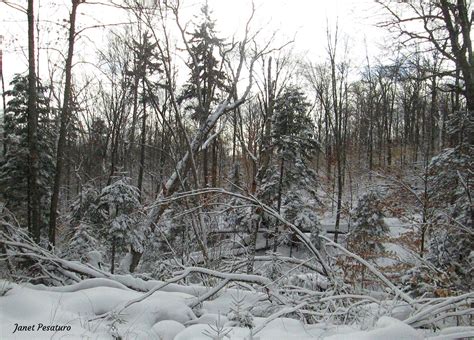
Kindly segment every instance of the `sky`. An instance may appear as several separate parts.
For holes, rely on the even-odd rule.
[[[381,40],[384,34],[383,30],[375,27],[376,21],[375,11],[377,7],[374,0],[332,0],[328,1],[314,0],[255,0],[257,25],[264,25],[268,31],[276,30],[289,38],[295,37],[295,49],[304,52],[308,52],[315,56],[322,56],[326,42],[326,28],[333,30],[337,22],[341,33],[347,35],[353,49],[365,50],[363,43],[364,38],[368,38],[370,47],[375,49],[375,43]],[[237,26],[250,12],[251,0],[208,0],[218,17],[222,19],[227,29]]]
[[[281,43],[293,40],[293,52],[307,60],[318,61],[326,56],[326,29],[334,30],[337,22],[339,28],[340,36],[348,40],[349,56],[354,65],[361,64],[366,57],[366,53],[372,57],[380,55],[384,50],[379,47],[387,33],[382,29],[374,26],[380,18],[377,13],[379,9],[374,0],[254,0],[256,11],[253,28],[262,28],[263,34],[269,36],[276,31]],[[26,31],[27,27],[26,15],[10,8],[0,2],[0,34],[4,36],[3,51],[3,65],[5,84],[9,83],[15,73],[26,71],[27,65],[26,51],[27,41]],[[51,47],[66,51],[65,39],[67,30],[59,27],[57,23],[64,24],[67,17],[67,10],[71,0],[37,0],[43,9],[39,13],[39,17],[42,22],[39,37],[41,45],[48,41]],[[217,29],[223,37],[231,37],[235,32],[242,31],[251,10],[251,0],[208,0],[217,24]],[[123,22],[125,17],[122,13],[107,6],[86,3],[80,6],[78,21],[79,28],[100,23],[116,23]],[[82,41],[76,45],[76,50],[87,56],[95,48],[101,49],[107,39],[104,28],[88,29],[81,36]],[[197,14],[204,0],[181,0],[183,7],[183,21],[190,19],[193,15]],[[44,76],[48,71],[45,63],[50,57],[43,54],[40,58],[40,72]],[[10,2],[24,5],[25,1],[15,0]],[[58,36],[62,39],[56,40]]]

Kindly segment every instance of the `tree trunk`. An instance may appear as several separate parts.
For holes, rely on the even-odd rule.
[[[60,187],[64,161],[64,156],[66,144],[66,138],[67,128],[70,118],[70,108],[72,79],[72,60],[74,51],[75,27],[77,8],[81,0],[72,0],[72,7],[70,15],[70,24],[68,42],[68,53],[65,68],[65,81],[63,105],[61,112],[59,138],[57,148],[55,173],[53,189],[50,208],[49,233],[49,240],[50,246],[55,246],[56,233],[57,213]]]
[[[115,237],[113,237],[112,240],[111,258],[111,274],[114,274],[115,268],[115,264],[116,246],[116,242],[117,242]]]
[[[39,156],[37,146],[37,128],[38,124],[36,76],[35,69],[34,13],[34,0],[28,0],[27,16],[28,18],[28,60],[29,64],[28,81],[28,161],[28,202],[30,203],[28,207],[28,213],[31,218],[28,228],[35,242],[40,242],[40,198],[38,186]]]
[[[279,179],[277,208],[278,213],[282,212],[281,211],[282,191],[283,181],[284,171],[285,161],[284,163],[284,158],[282,156],[280,167],[280,175]],[[275,226],[273,245],[273,252],[277,252],[278,242],[278,233],[279,235],[278,229],[279,223],[278,225],[278,221]]]
[[[265,114],[264,121],[263,134],[261,142],[261,167],[258,174],[258,182],[262,181],[268,168],[270,163],[273,150],[271,146],[271,139],[272,119],[274,108],[274,99],[272,75],[272,59],[270,56],[268,65],[266,85],[267,87],[266,92],[267,102],[265,105]]]
[[[208,187],[208,162],[208,151],[206,147],[203,151],[203,187]]]
[[[133,98],[132,119],[131,130],[129,134],[129,143],[130,141],[128,158],[130,167],[130,173],[132,173],[134,164],[136,146],[135,148],[135,132],[137,123],[138,105],[138,90],[139,78],[137,74],[135,77],[133,87]],[[135,68],[135,73],[137,72]]]
[[[137,185],[139,192],[140,197],[140,201],[143,202],[143,188],[142,190],[143,184],[143,177],[145,165],[145,155],[146,133],[146,118],[147,120],[146,107],[145,98],[143,98],[143,114],[142,119],[141,136],[140,157],[140,161],[138,179]],[[143,81],[143,86],[145,89],[145,85]],[[145,94],[145,90],[143,90],[144,92]]]
[[[218,186],[218,170],[217,172],[218,166],[218,142],[217,138],[215,138],[212,143],[212,147],[211,151],[212,155],[212,160],[211,177],[212,187],[214,187],[214,188]]]
[[[458,0],[455,5],[456,9],[456,14],[451,15],[451,9],[453,4],[447,0],[440,0],[440,4],[447,31],[448,31],[451,44],[452,52],[456,61],[456,68],[461,71],[464,79],[465,87],[464,94],[466,98],[467,109],[472,112],[474,112],[474,59],[471,36],[470,38],[472,23],[472,13],[469,13],[470,9],[465,0]],[[463,43],[461,44],[459,40],[459,36],[462,36]],[[459,24],[459,28],[454,25]],[[469,18],[469,14],[471,14],[471,18]]]
[[[334,242],[338,243],[338,238],[340,222],[340,219],[342,204],[343,182],[342,184],[342,166],[340,158],[341,156],[338,155],[337,166],[338,173],[337,176],[337,190],[338,188],[337,197],[336,219],[335,225]]]
[[[2,57],[3,52],[0,48],[0,77],[2,89],[2,94],[3,114],[3,126],[5,126],[5,122],[6,104],[5,83],[4,82],[3,70]],[[3,137],[3,155],[5,156],[7,150],[6,143],[7,137],[7,133],[4,128]],[[0,45],[1,43],[2,35],[1,37],[0,35]]]
[[[262,220],[260,209],[256,209],[258,210],[256,211],[259,216],[258,220],[254,222],[255,226],[253,227],[253,231],[249,246],[248,254],[247,273],[248,274],[252,274],[254,269],[254,262],[255,258],[257,241],[259,228]]]

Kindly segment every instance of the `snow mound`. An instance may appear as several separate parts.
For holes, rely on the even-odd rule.
[[[139,297],[143,293],[111,287],[100,287],[86,288],[69,292],[40,290],[16,285],[0,298],[0,339],[48,339],[52,337],[78,339],[82,338],[101,339],[113,339],[113,335],[120,335],[126,339],[152,339],[157,337],[154,327],[163,328],[156,323],[167,320],[182,324],[197,317],[187,305],[187,301],[193,296],[187,294],[167,292],[157,292],[148,298],[131,306],[118,315],[114,314],[108,319],[96,319],[102,314],[112,311],[117,307],[132,299]],[[57,332],[37,330],[40,323],[46,325],[55,325],[70,326],[70,330]],[[33,326],[31,331],[15,331],[16,325]],[[96,285],[99,281],[91,281]],[[88,281],[84,286],[92,283]],[[177,330],[177,326],[172,329]]]
[[[209,324],[213,325],[224,326],[228,321],[227,317],[217,314],[205,314],[200,317],[197,319],[188,321],[184,324],[187,326],[195,324]]]
[[[377,340],[381,339],[386,340],[420,340],[424,339],[424,336],[408,325],[394,318],[383,316],[376,323],[374,329],[366,331],[361,331],[350,333],[350,340]],[[347,334],[344,335],[338,334],[326,338],[329,340],[343,340],[348,339]]]
[[[185,329],[184,325],[178,322],[171,320],[165,320],[157,322],[154,326],[153,324],[152,330],[156,335],[157,338],[161,340],[173,340],[177,334],[181,332]]]

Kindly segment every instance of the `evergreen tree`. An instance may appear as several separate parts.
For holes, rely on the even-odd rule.
[[[111,265],[111,272],[115,270],[115,257],[128,251],[127,246],[130,245],[136,249],[140,250],[144,242],[144,235],[139,227],[141,206],[138,189],[130,184],[127,178],[120,178],[99,192],[95,188],[86,186],[74,201],[70,208],[69,221],[74,229],[74,233],[65,252],[66,257],[78,259],[88,252],[95,250],[108,255]]]
[[[377,256],[384,252],[384,247],[382,243],[382,239],[388,231],[388,227],[385,225],[381,208],[381,200],[378,193],[370,191],[365,193],[359,198],[358,203],[352,214],[353,221],[352,228],[347,238],[348,246],[364,257],[373,256]]]
[[[138,214],[141,207],[139,199],[140,194],[137,188],[129,184],[127,178],[122,178],[117,180],[102,190],[98,198],[97,207],[99,214],[96,216],[95,221],[101,241],[107,244],[109,250],[111,263],[111,272],[114,273],[115,261],[115,257],[118,252],[126,251],[126,245],[131,245],[136,251],[141,250],[144,239],[143,235],[138,228],[139,222]]]
[[[316,173],[310,168],[310,162],[316,151],[318,146],[313,134],[313,124],[311,119],[308,114],[309,103],[301,90],[295,87],[286,89],[280,97],[276,99],[272,128],[272,141],[277,155],[276,164],[267,173],[263,185],[262,193],[270,199],[280,199],[279,195],[281,191],[287,191],[297,189],[302,189],[306,191],[314,197],[316,196]]]
[[[474,166],[474,147],[470,145],[460,145],[454,148],[446,149],[437,156],[433,158],[428,168],[430,186],[429,193],[431,198],[430,204],[434,218],[429,242],[427,259],[437,268],[449,273],[451,284],[458,289],[472,290],[474,267],[473,207],[471,197],[472,187],[472,170]]]
[[[97,203],[99,192],[94,186],[85,185],[82,191],[79,193],[70,206],[69,211],[70,209],[69,215],[67,220],[72,227],[75,227],[83,222],[89,224],[94,220],[94,216],[97,211]]]
[[[99,191],[92,186],[86,185],[73,201],[69,208],[69,212],[66,220],[68,225],[72,228],[72,235],[69,240],[67,246],[63,250],[62,254],[66,259],[87,261],[87,254],[93,251],[102,253],[106,250],[102,241],[97,232],[97,228],[94,223],[101,219],[101,215],[98,209],[98,203]]]
[[[251,329],[255,327],[254,318],[250,311],[251,308],[245,300],[245,295],[241,296],[237,295],[232,297],[233,300],[228,313],[227,317],[229,321],[229,325],[232,325],[232,327],[243,327]]]
[[[160,241],[166,240],[166,242],[159,242],[159,246],[162,253],[166,253],[171,252],[182,255],[184,258],[186,251],[189,251],[189,245],[197,243],[192,232],[190,232],[192,223],[190,215],[182,214],[176,214],[179,216],[175,216],[175,211],[181,211],[186,208],[179,202],[175,202],[163,213],[163,217],[158,224],[157,229],[161,230]],[[147,241],[156,241],[150,239]]]
[[[9,209],[14,212],[22,225],[27,225],[32,216],[27,216],[28,194],[29,187],[28,178],[28,111],[28,78],[17,74],[11,83],[12,89],[5,93],[12,98],[7,104],[4,120],[5,145],[6,149],[5,155],[0,159],[0,194]],[[55,137],[54,126],[49,117],[49,101],[45,95],[47,88],[39,84],[37,89],[38,135],[39,166],[38,181],[38,188],[40,199],[40,221],[43,228],[46,224],[48,219],[48,210],[54,173],[53,157]]]
[[[133,105],[133,113],[131,137],[131,143],[134,143],[135,126],[137,117],[138,109],[139,83],[141,82],[141,104],[142,110],[141,125],[140,148],[140,153],[139,170],[137,184],[141,200],[143,199],[142,194],[146,153],[146,142],[147,104],[154,99],[151,93],[155,93],[160,84],[151,81],[151,78],[155,75],[162,72],[161,65],[159,61],[159,57],[156,52],[157,43],[151,41],[152,35],[145,31],[138,41],[133,40],[134,60],[133,70],[126,72],[134,76],[132,88],[134,96]],[[134,148],[133,144],[130,148]]]
[[[283,268],[283,262],[280,258],[282,254],[275,252],[270,252],[270,251],[265,254],[271,258],[271,259],[262,266],[263,275],[271,279],[272,280],[276,280],[282,276]]]
[[[105,121],[100,118],[93,118],[88,132],[88,138],[84,146],[85,150],[84,165],[84,171],[88,178],[91,178],[95,180],[97,187],[100,183],[100,179],[105,172],[105,167],[104,160],[108,142],[107,131],[107,127]]]
[[[454,147],[446,149],[432,159],[426,170],[427,176],[429,204],[428,203],[430,217],[428,250],[426,258],[429,262],[429,266],[421,265],[412,268],[404,277],[404,282],[414,295],[427,294],[441,296],[448,294],[453,290],[472,291],[474,276],[474,250],[473,223],[474,215],[471,192],[473,188],[472,179],[472,171],[474,164],[474,148],[471,140],[474,133],[474,125],[471,118],[460,111],[451,115],[447,123],[450,140]]]
[[[215,29],[215,22],[211,17],[211,11],[206,3],[201,9],[201,14],[200,23],[196,25],[189,41],[191,58],[187,65],[191,71],[190,77],[184,88],[183,92],[179,99],[180,101],[191,100],[195,101],[188,106],[193,112],[192,117],[202,125],[210,113],[212,107],[219,99],[218,90],[227,90],[227,76],[222,70],[215,55],[224,43],[222,39],[218,38]]]
[[[313,134],[313,123],[307,112],[310,106],[303,92],[298,87],[288,87],[275,101],[274,113],[272,119],[272,141],[277,157],[273,160],[273,164],[268,169],[263,179],[259,194],[262,199],[270,204],[276,204],[278,211],[283,213],[289,221],[303,229],[309,229],[318,228],[319,224],[314,209],[319,203],[316,193],[317,181],[317,175],[311,168],[310,163],[318,147]],[[276,242],[274,242],[274,252],[276,249]],[[305,209],[300,209],[303,205]]]
[[[313,244],[319,248],[320,243],[319,238],[321,227],[318,215],[315,208],[320,202],[306,193],[299,190],[298,191],[290,192],[286,195],[283,203],[284,211],[283,211],[285,219],[291,222],[301,230],[309,231],[311,235],[310,239]],[[293,244],[297,239],[293,236],[291,240]]]
[[[100,244],[96,237],[94,237],[94,230],[92,226],[86,223],[82,223],[77,226],[73,235],[69,242],[68,247],[64,250],[63,256],[68,259],[75,260],[88,261],[87,255],[93,252],[100,252]]]
[[[352,217],[353,221],[352,228],[347,236],[347,245],[348,249],[365,259],[376,263],[377,259],[386,256],[386,251],[383,245],[384,237],[389,231],[383,220],[381,203],[381,198],[378,192],[374,191],[369,191],[360,196],[357,205],[352,212]],[[362,288],[366,287],[366,275],[370,274],[363,265],[351,258],[345,258],[342,267],[345,267],[344,272],[348,279],[361,285]]]
[[[185,108],[190,111],[192,119],[196,121],[199,127],[203,127],[214,107],[222,98],[222,92],[229,92],[228,79],[225,73],[222,69],[223,65],[216,57],[224,45],[223,40],[218,38],[215,29],[215,22],[211,17],[211,13],[207,2],[201,9],[201,15],[198,19],[200,22],[195,26],[194,31],[190,33],[190,39],[187,44],[190,58],[187,64],[191,72],[188,82],[185,84],[182,92],[178,99],[179,103],[185,103]],[[217,179],[218,155],[217,151],[219,142],[217,137],[208,148],[202,150],[202,171],[203,185],[208,186],[210,179],[213,186],[217,186]],[[211,163],[211,171],[209,171],[209,163]]]

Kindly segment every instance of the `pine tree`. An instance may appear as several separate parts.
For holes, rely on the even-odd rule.
[[[72,202],[69,208],[69,212],[67,220],[69,225],[75,227],[82,223],[91,224],[95,217],[97,210],[97,203],[99,192],[94,186],[89,185],[85,185],[82,190]]]
[[[273,146],[276,151],[276,157],[273,164],[268,169],[263,179],[259,194],[264,201],[271,204],[275,204],[278,211],[283,212],[288,221],[302,228],[314,229],[319,226],[314,209],[319,203],[316,193],[317,181],[317,175],[311,168],[310,163],[317,150],[318,146],[313,133],[313,123],[307,112],[310,106],[303,92],[298,87],[288,87],[275,101],[274,113],[272,119],[272,140]],[[273,247],[276,252],[276,240]],[[306,208],[300,211],[301,206]]]
[[[133,75],[134,81],[132,86],[134,95],[133,114],[131,137],[131,143],[134,143],[135,125],[137,117],[138,109],[139,83],[141,82],[141,101],[142,110],[141,125],[140,148],[140,153],[139,170],[137,182],[137,186],[140,194],[140,200],[144,199],[142,193],[145,164],[146,142],[147,104],[154,99],[152,93],[156,92],[156,88],[160,85],[149,80],[155,75],[162,72],[161,66],[156,51],[157,43],[152,43],[151,39],[152,35],[145,31],[138,41],[133,40],[134,62],[133,70],[127,70],[129,74]],[[133,144],[130,148],[134,148]]]
[[[433,159],[428,167],[429,183],[430,204],[434,218],[429,242],[427,259],[437,268],[449,273],[451,284],[458,289],[472,290],[474,261],[474,247],[473,206],[471,198],[471,193],[473,188],[472,179],[472,170],[474,166],[474,146],[469,145],[460,145],[454,148],[446,149]]]
[[[96,237],[94,237],[94,227],[86,223],[80,223],[75,229],[74,233],[63,253],[63,256],[68,259],[75,260],[87,261],[88,260],[87,256],[92,252],[100,252],[100,244]]]
[[[237,296],[232,296],[232,303],[230,307],[230,311],[228,312],[227,317],[229,321],[229,325],[233,327],[243,327],[251,329],[255,327],[254,318],[250,311],[250,307],[245,301],[245,295],[240,296],[240,294],[235,295]]]
[[[273,179],[273,183],[265,180],[264,185],[268,190],[269,194],[278,199],[281,191],[287,191],[291,189],[303,189],[313,196],[316,196],[315,184],[317,183],[315,172],[310,168],[310,163],[316,151],[318,146],[313,134],[313,124],[311,119],[308,114],[309,104],[305,96],[301,90],[294,87],[285,90],[281,96],[276,99],[275,104],[272,128],[272,139],[273,145],[276,151],[278,164],[274,164],[273,171],[270,171],[272,175],[265,177],[268,179]],[[275,172],[275,166],[279,171]]]
[[[270,256],[271,259],[262,266],[263,273],[264,275],[272,280],[276,280],[282,276],[283,268],[283,263],[281,259],[280,260],[281,255],[280,253],[274,252],[267,252],[266,256]]]
[[[471,194],[473,190],[472,177],[472,170],[474,166],[474,148],[471,143],[474,132],[473,118],[460,111],[451,115],[447,123],[448,127],[448,134],[453,147],[445,149],[432,159],[426,169],[429,201],[428,208],[428,213],[431,217],[428,230],[429,238],[426,258],[431,266],[417,266],[411,269],[403,278],[404,282],[414,295],[427,294],[441,296],[448,294],[453,290],[471,291],[473,287],[474,275],[474,250],[473,224],[474,214]]]
[[[222,99],[222,92],[229,92],[228,82],[228,78],[222,69],[223,65],[216,57],[224,45],[224,41],[218,37],[215,28],[215,22],[211,17],[211,12],[207,3],[201,8],[200,23],[196,25],[187,44],[190,55],[190,59],[187,64],[190,70],[190,78],[184,86],[182,93],[177,100],[181,103],[185,103],[185,108],[191,112],[191,118],[197,122],[199,127],[203,127],[214,107]],[[210,178],[213,186],[217,185],[217,150],[219,142],[218,139],[214,139],[211,146],[202,151],[202,165],[203,185],[208,186]],[[211,155],[212,168],[209,172],[209,155]]]
[[[7,106],[4,119],[4,125],[6,153],[0,160],[0,194],[9,209],[14,212],[22,225],[28,225],[31,216],[27,216],[28,192],[28,128],[27,124],[28,78],[17,74],[11,82],[12,90],[6,91],[6,95],[12,97]],[[54,165],[53,160],[55,136],[54,126],[49,117],[49,102],[45,94],[47,88],[41,85],[38,80],[37,92],[38,132],[39,169],[38,178],[38,188],[40,199],[40,217],[41,227],[45,226],[48,220],[48,210],[54,173]]]
[[[318,215],[315,209],[315,207],[319,205],[319,201],[302,191],[298,190],[299,191],[289,192],[285,197],[283,204],[284,209],[283,213],[286,220],[290,221],[301,230],[308,231],[310,232],[310,240],[316,247],[320,248],[320,242],[319,235],[321,231],[321,227]],[[294,244],[297,240],[296,236],[292,232],[290,247],[290,256],[291,256]]]
[[[101,219],[101,215],[98,209],[98,203],[99,191],[93,186],[85,185],[82,190],[73,201],[70,206],[68,214],[66,218],[67,223],[72,229],[72,235],[68,241],[67,246],[63,248],[62,256],[68,259],[85,261],[87,258],[87,254],[94,251],[102,253],[106,250],[97,232],[96,222]]]
[[[117,180],[102,190],[98,198],[97,207],[99,214],[95,220],[101,240],[107,244],[109,249],[111,265],[111,271],[113,274],[115,267],[115,258],[116,254],[122,251],[126,251],[126,246],[131,245],[137,251],[141,250],[144,240],[143,233],[138,229],[139,222],[138,213],[141,207],[139,199],[140,195],[137,188],[129,184],[127,178],[122,178]]]
[[[140,213],[141,207],[138,189],[129,183],[128,178],[121,178],[103,188],[99,193],[94,187],[86,186],[71,205],[68,221],[75,230],[64,253],[66,257],[78,259],[87,253],[93,251],[107,254],[111,264],[111,272],[115,270],[115,257],[128,251],[127,246],[131,246],[140,251],[144,243],[144,234],[140,228]]]
[[[84,171],[87,176],[95,180],[98,187],[101,181],[96,180],[101,178],[105,171],[104,164],[105,153],[107,150],[108,139],[107,134],[107,127],[105,121],[100,118],[93,118],[90,124],[88,138],[84,147],[85,147],[87,156],[84,160]]]
[[[352,217],[353,221],[352,228],[347,237],[347,245],[348,249],[365,259],[374,262],[379,258],[387,254],[383,243],[384,237],[389,231],[383,220],[381,203],[381,198],[378,192],[374,191],[369,191],[360,196],[357,205],[352,212]],[[359,284],[364,288],[366,284],[366,268],[357,261],[355,261],[351,258],[347,258],[341,265],[347,268],[343,271],[348,278]]]
[[[358,202],[352,214],[353,223],[352,228],[347,238],[349,248],[355,250],[355,252],[365,257],[370,256],[377,256],[384,252],[384,247],[382,243],[382,239],[388,231],[388,227],[385,225],[381,208],[381,200],[378,193],[374,191],[370,191],[360,196]]]
[[[206,3],[201,9],[200,23],[195,28],[189,41],[191,58],[187,65],[191,71],[190,77],[184,88],[180,101],[189,100],[195,101],[187,107],[193,110],[192,118],[202,124],[210,113],[211,108],[219,99],[218,90],[227,90],[227,76],[222,70],[215,55],[225,42],[222,39],[218,38],[215,29],[215,22],[211,17],[211,11]]]

